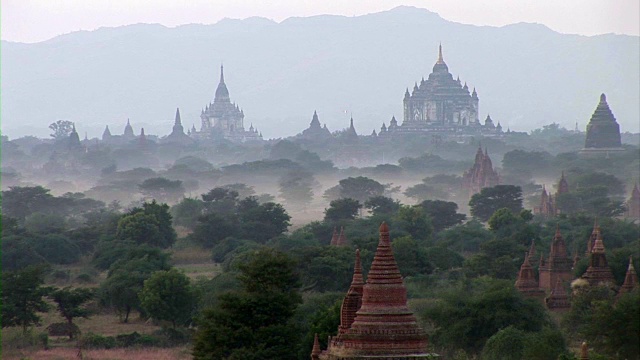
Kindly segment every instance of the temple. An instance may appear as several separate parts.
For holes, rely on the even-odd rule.
[[[323,140],[332,139],[333,136],[326,126],[326,123],[323,127],[320,122],[316,111],[314,111],[309,127],[297,136],[306,140]]]
[[[195,141],[185,133],[183,125],[182,125],[180,113],[179,108],[177,108],[175,116],[174,125],[172,131],[163,141],[166,143],[180,144],[185,145],[191,144]]]
[[[558,197],[569,192],[569,186],[563,171],[557,186],[557,188],[555,196],[551,195],[551,193],[547,191],[545,186],[543,184],[543,189],[541,194],[540,201],[539,205],[533,209],[534,214],[538,214],[547,217],[557,216],[560,212],[557,201]]]
[[[585,146],[581,151],[582,154],[605,153],[619,151],[623,151],[621,140],[619,125],[616,120],[606,100],[606,96],[603,92],[600,97],[600,100],[587,126],[587,130],[585,142]]]
[[[469,192],[470,196],[479,192],[486,187],[492,187],[498,185],[500,180],[497,172],[493,169],[492,162],[488,154],[487,149],[483,152],[481,147],[479,146],[476,154],[475,161],[472,167],[463,174],[463,185]]]
[[[242,142],[254,140],[262,140],[261,134],[251,125],[248,131],[244,129],[244,111],[236,104],[231,102],[229,92],[225,83],[223,66],[221,64],[220,73],[220,78],[213,102],[208,104],[201,112],[201,130],[191,135],[198,138],[216,138],[221,136],[229,140]]]
[[[530,253],[526,253],[524,260],[519,272],[518,277],[515,283],[515,287],[519,292],[528,297],[539,298],[543,298],[545,294],[544,290],[540,288],[535,276],[534,270],[530,263],[529,256],[530,258]]]
[[[332,237],[330,243],[331,246],[343,246],[347,245],[347,240],[344,231],[344,227],[341,227],[339,234],[334,226],[334,229]]]
[[[597,228],[596,235],[596,239],[590,254],[589,262],[589,266],[581,278],[587,280],[591,286],[600,285],[611,285],[615,286],[615,280],[606,258],[605,249],[602,236],[599,228]]]
[[[341,323],[336,336],[329,339],[328,348],[322,352],[315,343],[310,359],[319,360],[338,360],[357,359],[361,360],[388,359],[403,360],[432,358],[427,352],[427,336],[417,322],[416,318],[407,306],[407,293],[391,247],[388,227],[384,221],[380,227],[380,240],[367,279],[360,292],[362,278],[358,253],[356,253],[356,262],[352,284],[343,302],[341,309]]]
[[[564,311],[570,309],[571,305],[570,299],[568,295],[560,278],[558,278],[552,291],[550,295],[545,299],[545,303],[548,309],[555,311]]]
[[[600,233],[600,228],[598,224],[598,221],[597,216],[594,221],[594,227],[590,236],[587,241],[587,243],[585,255],[589,258],[592,251],[592,250],[599,233]]]
[[[454,79],[443,57],[442,46],[439,45],[438,58],[428,78],[415,83],[412,92],[407,88],[405,92],[403,101],[404,115],[402,124],[398,126],[394,116],[388,129],[384,123],[378,136],[388,136],[396,134],[423,133],[439,133],[457,135],[464,135],[481,134],[485,136],[501,136],[503,132],[500,123],[496,126],[490,116],[487,116],[484,126],[479,119],[479,99],[475,87],[471,93],[467,84],[463,85],[459,78]]]
[[[572,273],[573,261],[568,255],[565,243],[558,226],[552,241],[550,253],[547,260],[541,262],[539,269],[539,287],[548,291],[552,291],[557,281],[560,280],[564,283],[572,280]]]
[[[635,183],[631,195],[626,204],[627,206],[626,217],[636,221],[640,220],[640,191],[637,183]]]
[[[635,269],[633,265],[633,260],[631,255],[629,258],[629,263],[625,278],[623,283],[619,290],[618,297],[626,293],[631,292],[639,287],[639,283],[638,276]]]

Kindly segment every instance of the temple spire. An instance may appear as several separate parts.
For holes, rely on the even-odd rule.
[[[362,304],[362,300],[364,281],[362,273],[360,254],[360,250],[357,248],[355,255],[354,272],[351,285],[342,303],[340,313],[340,320],[339,333],[342,334],[346,332],[351,326],[354,321],[357,312],[360,308]]]
[[[589,360],[589,353],[588,346],[587,342],[583,342],[581,345],[581,348],[579,360]]]
[[[177,126],[182,126],[181,122],[180,111],[179,113],[179,108],[176,109],[175,120],[174,125]]]
[[[224,70],[223,65],[221,62],[220,71],[220,79],[219,83],[224,83]]]
[[[314,360],[318,360],[321,352],[320,345],[318,339],[318,335],[319,334],[315,333],[314,338],[314,342],[311,354],[311,359]]]
[[[639,286],[637,273],[633,265],[633,261],[632,256],[629,256],[629,262],[627,271],[625,277],[624,282],[621,287],[618,296],[628,292],[632,291]]]
[[[444,63],[442,51],[442,46],[440,42],[439,47],[439,51],[437,63]]]

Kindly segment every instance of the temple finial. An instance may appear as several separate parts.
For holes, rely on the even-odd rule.
[[[220,83],[224,83],[224,78],[223,65],[221,62],[220,71]]]
[[[175,121],[175,123],[173,124],[177,125],[181,125],[181,119],[179,109],[178,107],[176,110]]]
[[[438,60],[437,62],[439,63],[443,63],[444,61],[443,62],[442,46],[440,42],[439,47],[439,51]]]

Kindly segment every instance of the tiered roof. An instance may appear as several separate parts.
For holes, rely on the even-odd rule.
[[[544,300],[548,308],[552,310],[557,310],[557,311],[569,309],[571,306],[570,300],[560,278],[557,278],[556,283],[549,297]]]
[[[629,263],[628,267],[623,284],[620,289],[619,295],[630,292],[639,287],[639,283],[638,276],[633,265],[632,255],[629,258]]]
[[[540,288],[534,272],[533,268],[530,263],[529,257],[529,253],[526,253],[524,260],[519,272],[518,277],[515,283],[515,286],[518,291],[527,296],[536,297],[541,297],[545,294],[544,290]],[[533,242],[532,245],[533,248]]]
[[[606,100],[606,96],[604,93],[600,95],[600,100],[593,114],[587,127],[587,131],[585,143],[585,148],[621,148],[621,139],[619,126]]]
[[[354,307],[350,302],[341,309],[345,310],[341,317],[344,321],[338,335],[330,339],[328,348],[319,355],[318,359],[413,359],[426,358],[427,336],[418,324],[414,315],[407,307],[406,289],[392,251],[389,236],[389,229],[385,222],[380,227],[380,240],[367,279],[362,291],[362,303],[349,328],[343,328],[351,321],[350,314]],[[358,283],[357,272],[354,270],[354,283]]]
[[[582,276],[582,278],[588,281],[590,285],[609,284],[615,284],[615,280],[606,258],[605,249],[601,233],[598,228],[596,240],[591,252],[589,266],[586,271]]]

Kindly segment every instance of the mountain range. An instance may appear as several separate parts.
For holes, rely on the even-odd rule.
[[[220,65],[224,62],[225,80],[232,99],[244,110],[246,128],[252,123],[267,138],[292,136],[307,127],[315,110],[332,131],[348,127],[351,115],[358,133],[369,134],[394,116],[402,120],[404,91],[429,74],[437,58],[438,45],[442,43],[445,61],[451,73],[479,91],[481,119],[488,114],[506,129],[526,131],[555,122],[572,129],[577,125],[583,131],[598,102],[600,93],[604,93],[623,131],[638,132],[640,116],[640,37],[624,35],[585,36],[561,34],[539,24],[522,23],[498,27],[467,25],[448,21],[425,9],[400,7],[384,12],[352,17],[327,15],[287,19],[278,23],[264,18],[226,19],[212,25],[191,24],[170,28],[156,24],[141,24],[70,33],[42,42],[30,44],[1,41],[1,131],[12,138],[27,135],[47,136],[49,124],[59,119],[74,121],[81,135],[100,136],[106,124],[115,135],[121,133],[129,117],[137,134],[142,126],[146,132],[162,136],[170,133],[176,106],[180,108],[184,127],[199,126],[201,109],[212,100],[219,78]]]

